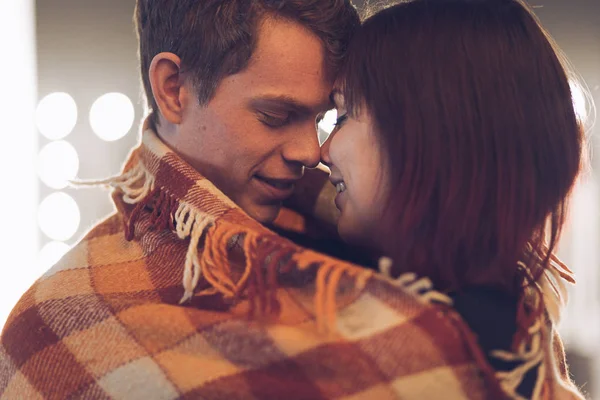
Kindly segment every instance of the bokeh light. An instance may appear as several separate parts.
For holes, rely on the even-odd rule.
[[[93,131],[101,139],[109,142],[118,140],[125,136],[131,129],[133,125],[135,117],[135,111],[132,101],[125,95],[121,93],[107,93],[96,100],[92,106],[90,112],[90,123]]]
[[[50,140],[57,140],[62,139],[69,135],[73,130],[77,122],[78,115],[77,106],[74,100],[69,94],[62,92],[56,92],[48,95],[41,100],[38,105],[36,111],[36,124],[38,129],[41,134]]]
[[[80,223],[80,210],[75,200],[70,196],[62,192],[56,192],[45,198],[40,204],[38,210],[38,219],[39,227],[45,235],[54,240],[63,241],[69,240],[78,230]]]
[[[66,243],[62,242],[53,241],[46,244],[40,251],[38,257],[38,266],[40,275],[44,273],[58,262],[70,249],[70,248]]]
[[[58,141],[47,144],[40,152],[38,158],[38,174],[43,183],[49,187],[55,189],[63,189],[68,185],[68,181],[75,178],[79,169],[79,157],[74,147],[69,143],[65,141]]]

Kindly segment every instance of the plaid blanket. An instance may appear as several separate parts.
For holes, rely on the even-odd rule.
[[[388,278],[389,260],[382,260],[380,274],[296,245],[251,219],[203,177],[167,148],[152,130],[146,130],[140,146],[132,152],[121,176],[102,182],[114,186],[113,196],[118,212],[96,226],[66,256],[27,291],[13,311],[2,332],[0,351],[0,399],[468,399],[519,398],[516,388],[529,370],[538,372],[534,399],[580,398],[568,380],[561,343],[555,339],[548,313],[538,321],[520,351],[496,355],[517,366],[508,372],[493,371],[469,329],[453,309],[449,298],[433,290],[429,281],[409,274],[396,279]],[[321,208],[320,217],[327,218],[327,208],[316,204],[321,200],[331,200],[321,178],[317,186],[305,185],[303,197],[311,200],[304,210]],[[307,227],[301,213],[284,211],[278,223],[300,231]],[[541,290],[532,301],[544,301]]]

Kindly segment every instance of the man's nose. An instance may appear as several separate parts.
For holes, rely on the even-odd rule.
[[[329,151],[330,151],[330,147],[331,141],[333,137],[333,133],[331,134],[330,134],[322,145],[320,151],[321,162],[326,165],[326,166],[331,167],[331,163],[332,164]]]
[[[293,132],[290,140],[286,145],[283,151],[283,156],[287,162],[299,163],[308,168],[314,168],[320,163],[320,147],[317,133],[313,123],[311,127],[304,127],[297,132]]]

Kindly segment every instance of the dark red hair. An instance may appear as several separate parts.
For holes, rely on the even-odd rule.
[[[573,105],[567,73],[555,47],[534,16],[521,1],[514,0],[414,0],[388,8],[368,19],[350,45],[347,62],[340,75],[342,91],[351,113],[358,113],[364,106],[372,117],[391,176],[388,210],[387,242],[381,245],[393,258],[398,272],[411,271],[430,277],[439,290],[459,290],[467,286],[484,284],[515,292],[519,281],[517,261],[526,261],[535,276],[548,266],[565,218],[567,197],[580,170],[583,136]]]

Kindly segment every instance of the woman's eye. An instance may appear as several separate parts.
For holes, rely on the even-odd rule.
[[[275,116],[267,113],[261,112],[259,112],[261,122],[270,127],[275,128],[281,127],[289,123],[290,117],[290,115],[284,116]]]
[[[334,124],[335,128],[340,128],[343,123],[348,119],[348,115],[346,114],[342,114],[344,115],[341,115],[337,118],[335,123]]]
[[[315,119],[315,124],[318,126],[324,119],[326,113],[322,112],[320,113],[319,113]]]

